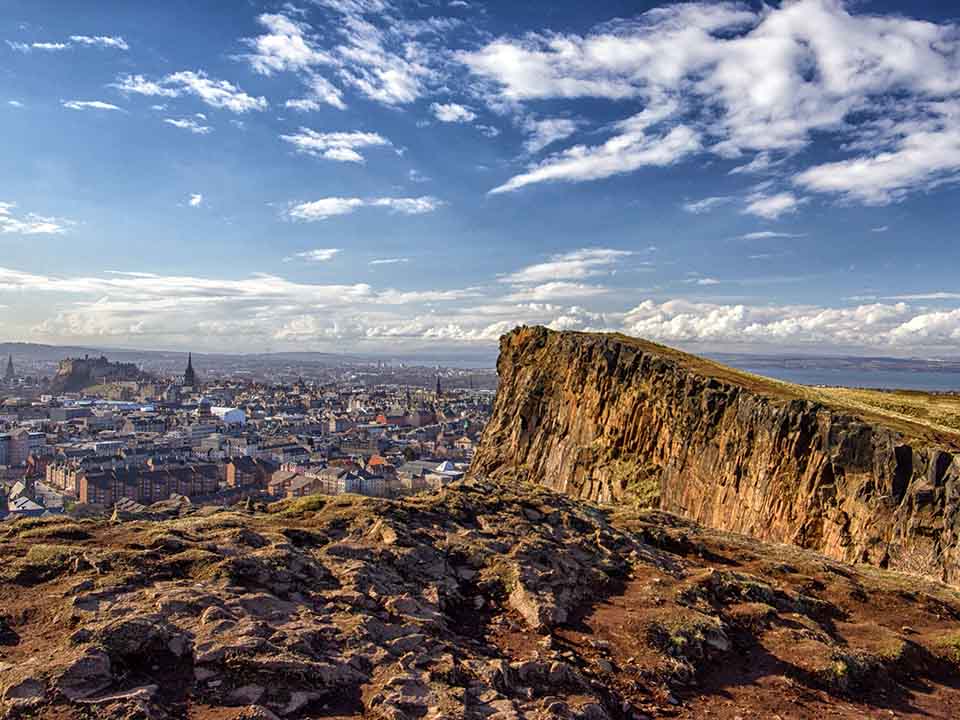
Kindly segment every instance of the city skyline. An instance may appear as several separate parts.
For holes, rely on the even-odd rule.
[[[0,162],[0,340],[101,347],[218,352],[312,351],[398,354],[461,348],[493,353],[498,337],[518,324],[544,324],[556,329],[619,331],[697,350],[859,352],[874,355],[950,355],[960,338],[960,290],[954,281],[957,174],[960,169],[960,26],[940,4],[806,0],[773,4],[599,2],[550,4],[320,0],[198,7],[185,3],[11,1],[0,19],[0,128],[12,142]]]

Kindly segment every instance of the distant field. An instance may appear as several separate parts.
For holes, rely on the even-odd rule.
[[[900,390],[888,391],[841,388],[805,388],[810,392],[823,396],[825,404],[841,404],[852,407],[860,407],[885,413],[907,420],[920,422],[942,431],[960,433],[960,394],[933,393]]]

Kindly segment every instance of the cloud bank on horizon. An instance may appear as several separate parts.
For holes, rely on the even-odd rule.
[[[70,342],[104,340],[141,347],[379,349],[492,342],[517,324],[541,323],[557,329],[615,330],[688,346],[958,353],[960,297],[954,278],[957,180],[960,176],[960,27],[947,16],[912,17],[908,3],[798,0],[763,6],[728,2],[646,3],[631,17],[614,14],[612,4],[551,3],[549,14],[499,3],[407,3],[400,0],[316,0],[224,8],[203,16],[210,39],[174,32],[177,1],[150,32],[138,25],[145,7],[136,1],[100,14],[79,6],[51,21],[55,4],[14,0],[0,31],[13,79],[0,116],[9,136],[23,139],[0,165],[0,238],[5,250],[0,276],[1,334],[15,339]]]

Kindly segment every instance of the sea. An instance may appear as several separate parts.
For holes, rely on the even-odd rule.
[[[897,389],[933,392],[960,392],[960,371],[944,370],[832,367],[806,367],[778,366],[770,362],[752,363],[747,358],[732,362],[730,358],[724,358],[724,362],[745,371],[797,384],[820,386],[829,386],[893,390]]]

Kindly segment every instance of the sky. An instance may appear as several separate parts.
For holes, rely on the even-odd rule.
[[[473,0],[316,0],[223,2],[112,0],[0,0],[0,339],[107,347],[243,352],[294,350],[392,353],[495,347],[499,335],[522,323],[562,329],[619,331],[697,350],[960,356],[960,194],[960,10],[951,3],[800,0],[779,3],[493,2]]]

